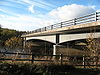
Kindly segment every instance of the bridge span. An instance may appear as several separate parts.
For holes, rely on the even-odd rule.
[[[57,54],[56,53],[57,46],[62,44],[66,42],[66,43],[71,41],[84,40],[82,39],[86,40],[91,34],[92,32],[93,38],[100,38],[100,12],[95,12],[97,13],[94,13],[84,16],[77,18],[71,19],[73,20],[66,21],[52,25],[38,29],[27,33],[22,35],[22,37],[26,40],[39,40],[51,43],[52,44],[54,49],[53,50],[53,54]]]

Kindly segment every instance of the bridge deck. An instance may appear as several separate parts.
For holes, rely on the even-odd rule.
[[[95,30],[100,30],[100,21],[95,21],[97,22],[88,23],[86,24],[74,25],[61,28],[50,30],[41,32],[33,33],[22,35],[22,37],[27,37],[36,36],[49,35],[58,34],[62,34],[67,33],[65,34],[76,32],[80,31],[78,32],[82,31],[84,32],[89,31],[89,29],[93,27],[97,29]]]

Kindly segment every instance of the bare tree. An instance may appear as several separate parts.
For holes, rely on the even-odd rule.
[[[97,65],[98,61],[98,59],[100,48],[100,38],[95,38],[95,29],[93,33],[93,31],[89,34],[87,39],[86,40],[87,42],[86,49],[87,47],[86,51],[88,52],[90,53],[88,53],[90,57],[85,58],[90,61],[94,61],[92,62],[87,63],[90,65]]]

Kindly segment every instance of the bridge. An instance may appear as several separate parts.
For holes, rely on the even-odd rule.
[[[46,45],[48,46],[49,44],[52,48],[53,46],[53,52],[54,56],[57,52],[57,49],[60,45],[60,47],[67,46],[72,46],[72,44],[76,47],[75,45],[79,43],[87,42],[86,41],[86,39],[91,37],[96,38],[100,38],[100,12],[94,12],[96,13],[92,13],[81,17],[75,18],[74,19],[62,22],[56,24],[41,28],[35,30],[30,32],[28,32],[22,35],[22,38],[23,36],[24,40],[29,41],[38,42],[39,45],[43,45],[44,44],[43,42],[49,43]],[[25,46],[25,41],[24,44]]]

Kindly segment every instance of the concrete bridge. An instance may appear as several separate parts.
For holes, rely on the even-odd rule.
[[[77,18],[75,18],[71,20],[62,22],[52,25],[38,29],[27,33],[22,35],[22,37],[26,40],[32,40],[43,41],[51,43],[53,46],[53,52],[54,56],[56,54],[57,46],[60,45],[64,45],[62,44],[70,42],[72,43],[71,41],[77,42],[76,41],[86,40],[86,39],[91,37],[94,38],[100,38],[100,12],[95,12],[97,13],[88,14],[88,15]]]

